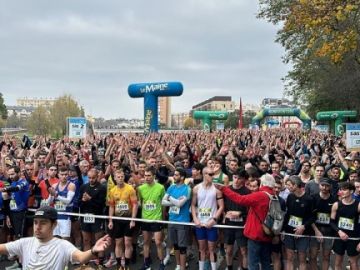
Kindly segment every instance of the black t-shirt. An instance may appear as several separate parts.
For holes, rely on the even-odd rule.
[[[97,183],[93,186],[90,185],[90,183],[89,183],[82,185],[80,188],[79,206],[80,206],[81,213],[90,213],[100,215],[104,214],[103,213],[105,208],[106,196],[106,187],[99,183]],[[82,201],[82,197],[85,192],[92,198],[88,201]]]
[[[339,229],[346,233],[349,237],[358,237],[358,232],[359,228],[358,223],[359,217],[358,208],[359,202],[355,200],[352,204],[348,205],[344,204],[340,201],[338,201],[338,207],[336,215],[336,223]]]
[[[230,220],[226,218],[225,220],[225,224],[244,225],[246,220],[248,210],[247,207],[242,206],[230,200],[226,197],[225,196],[224,201],[225,212],[230,211],[240,211],[241,213],[241,218],[238,220]],[[244,186],[243,186],[239,189],[234,189],[233,186],[230,186],[230,189],[235,192],[241,195],[246,195],[252,193],[249,189]]]
[[[318,229],[324,234],[324,233],[329,236],[333,234],[333,232],[330,226],[331,209],[332,209],[333,204],[337,201],[336,198],[331,195],[326,199],[320,198],[320,194],[316,194],[313,196],[314,202],[314,213],[315,223]]]
[[[311,225],[314,221],[313,210],[313,198],[309,195],[305,193],[300,197],[296,197],[292,192],[287,198],[286,204],[287,210],[285,217],[284,224],[284,229],[286,233],[294,233],[294,229],[300,225],[304,225],[305,227],[304,235],[310,235],[312,231]]]

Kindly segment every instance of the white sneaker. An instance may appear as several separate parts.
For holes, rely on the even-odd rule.
[[[163,261],[164,265],[167,265],[170,261],[170,255],[166,255]]]
[[[181,270],[180,265],[176,265],[176,266],[175,270],[180,270],[180,268]]]

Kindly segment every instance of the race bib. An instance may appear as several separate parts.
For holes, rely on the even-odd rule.
[[[177,216],[180,212],[180,208],[176,206],[171,206],[169,210],[169,213],[173,214],[177,214]]]
[[[129,209],[129,207],[127,203],[122,201],[118,202],[117,201],[115,208],[116,212],[119,213],[124,211],[128,211]]]
[[[95,216],[91,214],[86,214],[83,219],[84,223],[92,224],[95,223]]]
[[[63,202],[59,201],[56,201],[54,206],[55,210],[60,211],[64,211],[66,210],[66,206]]]
[[[40,206],[40,207],[49,206],[49,202],[48,204],[47,200],[43,199],[42,201],[41,199]]]
[[[144,209],[147,211],[153,211],[157,209],[155,208],[157,208],[155,203],[151,201],[148,201],[144,203]]]
[[[237,217],[239,218],[234,218],[228,219],[232,222],[243,222],[243,218],[241,217]]]
[[[321,224],[330,224],[330,214],[326,213],[317,213],[317,218],[316,223]]]
[[[300,217],[295,216],[291,215],[289,219],[288,225],[295,228],[302,225],[302,218]]]
[[[13,210],[17,210],[17,208],[18,208],[15,200],[13,199],[11,200],[10,201],[10,209]]]
[[[199,208],[198,212],[200,221],[202,222],[206,222],[211,218],[211,214],[212,210],[211,208]]]
[[[350,230],[350,231],[354,230],[354,220],[352,219],[341,217],[339,218],[338,227],[341,229]]]

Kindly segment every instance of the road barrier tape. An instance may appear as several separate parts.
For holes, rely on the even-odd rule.
[[[151,223],[168,224],[179,225],[192,226],[197,227],[196,223],[190,222],[178,222],[174,221],[156,220],[150,220],[138,218],[126,217],[112,216],[112,220],[133,221],[135,221],[145,223]],[[110,216],[90,214],[86,214],[69,212],[57,212],[62,215],[81,217],[91,217],[96,219],[100,219],[109,220]],[[334,240],[338,239],[341,240],[341,238],[339,237],[327,236],[320,236],[322,237],[307,235],[299,235],[288,233],[282,232],[281,235],[286,236],[292,236],[298,238],[306,238],[325,239]],[[244,229],[244,226],[221,225],[217,224],[213,226],[214,228],[233,229]],[[360,238],[356,238],[350,237],[346,240],[352,240],[359,241],[360,239]],[[36,212],[38,210],[36,209],[27,209],[32,212]]]

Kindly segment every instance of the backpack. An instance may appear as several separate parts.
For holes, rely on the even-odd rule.
[[[262,224],[263,232],[264,230],[265,235],[270,236],[276,236],[280,234],[284,221],[285,213],[281,208],[280,200],[279,200],[278,196],[269,194],[270,193],[264,192],[265,193],[266,193],[269,198],[269,207],[264,221],[261,221],[257,213],[254,211],[255,214],[258,218]]]

